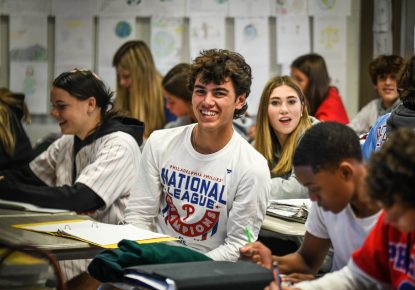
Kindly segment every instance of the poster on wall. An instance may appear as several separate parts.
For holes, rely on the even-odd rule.
[[[308,5],[307,7],[308,0],[294,0],[286,1],[276,0],[272,0],[271,3],[271,10],[277,17],[282,16],[303,16],[308,15]]]
[[[209,49],[216,48],[221,49],[225,48],[225,18],[220,16],[216,17],[190,17],[189,30],[190,54],[192,60],[199,55],[200,51],[204,49]]]
[[[188,0],[186,3],[186,16],[191,17],[201,17],[209,15],[214,16],[222,16],[224,17],[228,15],[228,10],[229,4],[228,0]]]
[[[10,41],[9,45],[10,67],[10,89],[15,92],[20,92],[25,94],[28,107],[32,114],[43,114],[47,113],[48,94],[47,90],[48,62],[47,31],[47,20],[46,16],[32,15],[13,15],[10,19]]]
[[[98,26],[98,48],[97,46],[98,57],[97,72],[111,89],[115,91],[116,85],[116,73],[115,68],[112,67],[112,60],[115,53],[121,45],[128,41],[136,38],[135,19],[134,17],[99,17]]]
[[[270,0],[229,0],[229,11],[228,16],[231,17],[267,17],[271,15],[270,12],[271,11],[270,6]]]
[[[61,16],[92,17],[96,15],[97,11],[97,0],[69,0],[71,1],[65,0],[52,0],[52,15],[57,16]]]
[[[241,54],[252,69],[252,73],[253,77],[250,96],[247,100],[248,104],[248,113],[251,115],[256,115],[258,109],[259,101],[263,88],[269,77],[270,64],[269,31],[268,18],[264,17],[253,17],[241,18],[235,18],[235,51]]]
[[[278,64],[286,64],[290,65],[294,59],[301,55],[306,54],[311,52],[311,40],[310,33],[309,16],[299,16],[295,17],[279,16],[277,18],[276,41],[277,46],[276,49],[277,54],[276,59]]]
[[[308,8],[309,10],[309,15],[316,16],[328,16],[332,17],[351,16],[351,0],[309,0]]]
[[[19,15],[23,15],[21,14],[28,15],[49,15],[51,11],[51,0],[3,0],[3,14]]]
[[[54,73],[55,77],[61,73],[75,68],[84,69],[93,69],[93,18],[91,17],[87,18],[56,16],[55,23],[55,66]]]
[[[178,63],[182,62],[183,41],[184,19],[182,18],[176,18],[159,16],[151,17],[151,49],[157,68],[162,75],[165,75],[168,70]]]

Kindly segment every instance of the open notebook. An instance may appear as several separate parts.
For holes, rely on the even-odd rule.
[[[267,208],[266,214],[272,216],[302,223],[305,223],[306,219],[307,219],[309,210],[311,206],[311,199],[281,199],[279,200],[271,200]]]
[[[163,234],[152,232],[147,230],[141,229],[129,224],[119,225],[107,224],[89,220],[63,220],[61,221],[43,222],[39,223],[25,224],[19,224],[13,225],[13,227],[26,230],[61,236],[67,237],[79,240],[98,246],[105,248],[117,248],[117,244],[123,239],[133,240],[139,243],[150,243],[176,240],[177,239]]]

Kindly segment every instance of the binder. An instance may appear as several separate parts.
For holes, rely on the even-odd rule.
[[[225,290],[263,290],[273,279],[272,271],[254,263],[245,261],[239,261],[235,263],[224,261],[203,261],[199,262],[194,262],[146,265],[129,267],[124,270],[124,282],[134,287],[132,289],[169,290],[202,290],[206,289]]]
[[[177,240],[178,239],[162,234],[153,232],[136,227],[130,224],[117,225],[102,223],[91,220],[63,220],[59,221],[55,221],[27,224],[16,224],[12,226],[21,229],[44,233],[59,236],[75,239],[104,248],[110,249],[117,248],[117,244],[123,239],[133,240],[139,243],[151,243]]]

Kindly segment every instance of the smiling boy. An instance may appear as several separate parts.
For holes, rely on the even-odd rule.
[[[215,260],[223,260],[236,261],[239,256],[239,248],[247,242],[245,231],[246,226],[252,231],[253,239],[257,238],[265,214],[270,188],[270,175],[266,160],[232,128],[232,120],[245,112],[247,108],[246,99],[249,95],[251,82],[251,69],[240,54],[226,50],[205,50],[192,63],[189,78],[189,88],[193,92],[192,103],[197,123],[182,127],[157,131],[151,135],[145,146],[139,172],[139,186],[131,196],[126,212],[126,222],[149,230],[154,219],[158,231],[178,238],[182,244],[204,253]]]

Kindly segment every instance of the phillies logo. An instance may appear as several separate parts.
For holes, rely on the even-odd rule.
[[[184,222],[187,219],[195,212],[195,208],[190,204],[186,204],[181,207],[186,212],[186,216],[181,221],[179,213],[172,201],[172,198],[167,194],[166,199],[169,208],[169,212],[166,220],[172,227],[175,231],[185,236],[192,237],[201,236],[205,239],[207,233],[213,229],[217,224],[219,219],[220,213],[211,210],[207,210],[202,218],[198,221],[192,224],[188,224]]]

